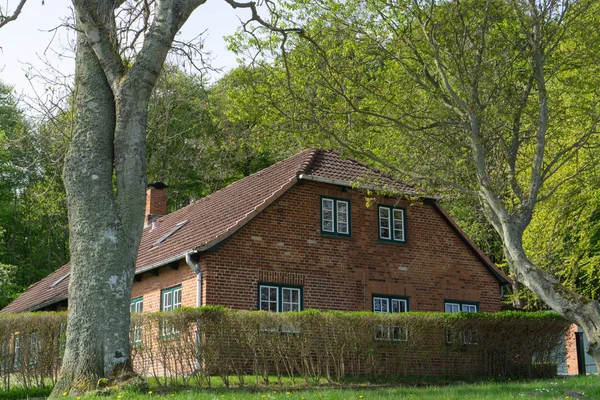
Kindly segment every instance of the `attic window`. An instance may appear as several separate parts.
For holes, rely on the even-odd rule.
[[[171,230],[166,234],[163,236],[152,245],[152,249],[153,248],[164,242],[167,239],[179,230],[189,222],[189,220],[186,220],[179,223]]]
[[[50,286],[50,287],[54,287],[58,285],[60,283],[70,275],[70,272],[61,277]]]

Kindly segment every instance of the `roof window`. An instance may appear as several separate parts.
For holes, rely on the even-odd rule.
[[[179,230],[189,222],[189,220],[186,220],[179,223],[172,229],[166,234],[156,241],[151,247],[153,248],[164,242],[167,239]]]
[[[50,286],[50,287],[54,287],[56,286],[68,277],[69,277],[70,273],[70,272],[61,277]]]

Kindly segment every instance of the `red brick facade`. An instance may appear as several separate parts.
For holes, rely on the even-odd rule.
[[[346,310],[372,310],[372,294],[408,297],[410,311],[444,311],[444,300],[476,302],[482,312],[500,311],[500,282],[438,212],[433,205],[420,202],[399,201],[389,198],[366,198],[363,191],[318,182],[300,181],[235,234],[210,251],[200,253],[200,265],[202,273],[202,305],[223,305],[238,309],[257,309],[259,282],[296,285],[303,286],[303,308]],[[156,311],[160,309],[160,294],[162,289],[182,284],[182,306],[196,306],[197,276],[182,259],[177,270],[161,267],[158,276],[144,274],[141,282],[134,283],[132,298],[144,296],[144,311]],[[351,236],[347,237],[329,235],[321,232],[321,196],[349,199],[351,212]],[[378,239],[378,204],[387,204],[406,208],[406,244],[384,242]]]

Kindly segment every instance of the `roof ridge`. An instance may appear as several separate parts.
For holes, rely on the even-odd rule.
[[[381,175],[396,182],[411,186],[415,191],[422,188],[418,188],[415,184],[411,182],[407,182],[399,178],[393,174],[389,172],[383,171],[381,169],[363,162],[352,157],[347,156],[346,158],[354,162],[372,172],[376,174]],[[374,159],[370,159],[377,163],[381,164],[381,162]],[[341,157],[342,153],[338,152]]]
[[[271,165],[267,167],[235,181],[205,196],[198,199],[193,202],[175,210],[156,219],[155,222],[158,222],[169,216],[173,217],[173,215],[207,200],[212,196],[225,189],[230,187],[230,186],[238,184],[248,178],[252,177],[256,175],[260,176],[265,170],[272,168],[286,161],[295,156],[297,156],[304,152],[310,152],[310,155],[307,160],[301,164],[300,171],[304,170],[306,165],[310,166],[316,157],[315,157],[318,150],[311,149],[307,149],[295,155],[282,159]],[[151,227],[149,226],[143,229],[145,230]]]
[[[317,155],[323,150],[319,149],[307,149],[303,152],[308,152],[308,156],[306,160],[301,164],[299,169],[297,173],[297,175],[306,174],[312,167],[314,163],[317,158]]]

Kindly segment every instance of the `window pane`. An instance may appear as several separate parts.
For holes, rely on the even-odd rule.
[[[322,230],[326,232],[334,232],[334,201],[331,199],[322,199],[322,217],[321,215],[322,221]]]
[[[173,304],[173,308],[177,308],[181,307],[181,288],[180,288],[173,290],[173,295],[174,299]]]
[[[290,288],[282,288],[282,295],[283,299],[282,306],[282,312],[293,311],[300,311],[300,289]]]
[[[384,298],[377,298],[377,297],[373,299],[373,310],[374,312],[383,313],[387,313],[388,311],[388,299]]]
[[[268,311],[275,312],[277,312],[277,302],[269,302]]]
[[[389,328],[381,325],[378,325],[374,326],[374,336],[375,340],[388,340],[389,338]]]
[[[463,304],[462,307],[462,311],[465,312],[477,312],[477,306],[475,305]]]
[[[173,306],[172,308],[173,293],[172,291],[168,291],[163,293],[163,310],[161,311],[168,311],[172,310]]]
[[[403,210],[394,210],[393,213],[394,219],[393,217],[394,236],[394,240],[403,241],[404,241],[404,228],[403,219],[404,215]]]
[[[267,287],[260,287],[260,297],[261,301],[269,301],[269,288]]]
[[[337,232],[346,234],[349,232],[348,219],[348,203],[344,201],[337,201]]]
[[[259,290],[261,299],[260,304],[260,308],[261,310],[277,312],[278,310],[277,306],[278,304],[278,288],[270,286],[260,286]]]
[[[391,239],[390,224],[390,209],[385,207],[379,207],[379,218],[380,238],[387,239]]]
[[[389,228],[389,219],[385,219],[383,217],[380,221],[380,226],[383,228]]]
[[[392,308],[391,312],[395,313],[406,312],[407,310],[406,304],[406,300],[396,299],[392,299]]]
[[[453,303],[446,303],[445,306],[445,312],[451,313],[455,313],[460,311],[459,304]]]

